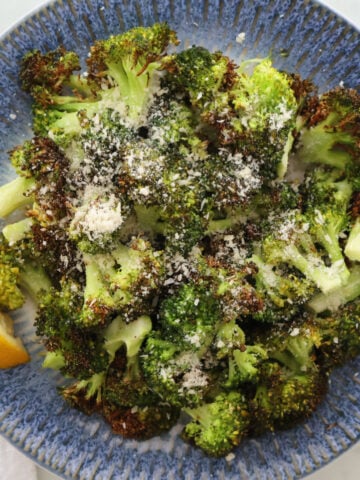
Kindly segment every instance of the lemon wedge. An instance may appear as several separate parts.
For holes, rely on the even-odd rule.
[[[29,355],[20,339],[14,336],[13,319],[8,315],[0,312],[0,368],[9,368],[29,361],[30,359]]]

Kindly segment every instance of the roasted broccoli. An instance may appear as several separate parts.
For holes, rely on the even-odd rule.
[[[360,354],[359,328],[360,270],[359,232],[360,228],[359,95],[354,90],[337,87],[320,95],[313,83],[294,74],[277,70],[270,58],[248,60],[239,64],[219,51],[213,52],[198,44],[179,50],[176,33],[165,22],[138,28],[97,41],[91,47],[86,61],[64,47],[48,52],[32,51],[23,58],[20,75],[24,90],[33,97],[33,136],[9,151],[10,162],[17,177],[0,187],[0,310],[20,309],[28,293],[36,303],[35,330],[46,351],[43,367],[59,370],[65,380],[59,391],[68,404],[88,414],[101,414],[115,433],[142,441],[167,431],[182,419],[182,438],[212,457],[226,456],[246,438],[292,426],[310,416],[323,399],[332,370]]]
[[[359,154],[359,146],[358,142],[359,134],[360,106],[360,96],[355,90],[337,87],[320,96],[316,104],[312,106],[311,111],[305,110],[302,120],[303,125],[300,131],[299,145],[296,151],[296,155],[301,162],[308,163],[328,165],[342,169],[349,163],[355,161]]]
[[[193,409],[185,409],[186,413],[191,417],[192,421],[187,424],[182,433],[184,439],[200,448],[209,455],[217,457],[224,456],[229,453],[237,446],[241,443],[242,439],[247,435],[250,419],[248,405],[241,392],[232,391],[228,393],[221,393],[215,397],[213,401],[205,403],[198,407]]]
[[[0,241],[0,311],[9,310],[14,310],[21,307],[25,300],[25,298],[19,287],[20,281],[20,271],[16,261],[5,240],[1,236]]]

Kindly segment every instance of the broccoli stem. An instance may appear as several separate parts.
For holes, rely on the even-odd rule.
[[[84,298],[85,304],[88,300],[91,302],[93,298],[97,298],[100,291],[103,294],[104,287],[101,272],[96,260],[98,256],[89,254],[83,254],[83,258],[85,266],[86,281],[86,285],[84,291]],[[111,299],[108,293],[107,297],[110,302]]]
[[[286,174],[288,169],[289,157],[291,151],[294,143],[294,137],[291,131],[290,131],[285,145],[283,150],[283,154],[281,160],[278,165],[277,168],[277,175],[278,179],[282,180],[285,176]]]
[[[320,123],[317,125],[308,129],[304,129],[301,135],[301,147],[298,151],[297,155],[302,162],[307,163],[316,163],[328,165],[341,169],[351,160],[351,157],[345,148],[333,148],[339,145],[352,145],[354,140],[350,134],[348,135],[343,132],[336,132],[325,129],[325,125],[331,125],[336,115],[335,113],[329,115],[325,121]]]
[[[59,370],[65,366],[65,361],[64,357],[60,351],[48,351],[45,356],[45,358],[42,365],[43,368],[49,368],[55,370]]]
[[[33,178],[27,178],[19,176],[11,181],[5,184],[0,187],[0,219],[7,216],[16,210],[29,204],[33,202],[32,196],[30,195],[31,189],[34,185],[35,181]]]
[[[214,419],[213,413],[210,411],[209,406],[208,404],[204,404],[192,409],[187,407],[183,408],[183,411],[189,415],[193,420],[197,422],[204,427],[207,428],[211,427],[212,423],[213,423]]]
[[[340,266],[335,263],[332,267],[327,267],[324,265],[318,265],[316,261],[312,262],[311,259],[308,259],[300,253],[296,246],[290,244],[285,246],[285,247],[279,254],[285,261],[291,264],[295,267],[308,278],[314,282],[323,293],[327,293],[339,287],[343,284],[343,280],[339,274],[341,270]]]
[[[288,368],[293,372],[298,373],[304,373],[309,367],[313,366],[313,360],[311,354],[314,347],[314,344],[312,340],[299,335],[299,336],[290,337],[286,345],[286,351],[276,351],[270,354],[269,356],[284,364]]]
[[[26,234],[30,231],[33,221],[31,218],[26,218],[15,223],[6,225],[3,229],[3,234],[10,246],[25,238]]]
[[[152,329],[152,325],[150,317],[143,315],[129,323],[124,322],[120,316],[114,319],[105,332],[105,348],[113,360],[116,352],[124,343],[126,347],[126,353],[128,361],[132,362],[134,358],[138,353],[144,339]]]
[[[269,297],[277,306],[284,307],[285,302],[279,295],[276,291],[279,283],[279,279],[277,275],[273,270],[271,264],[265,263],[259,255],[254,254],[250,260],[258,267],[258,271],[256,275],[258,281],[264,286]]]
[[[360,261],[360,217],[358,217],[355,222],[350,232],[345,248],[344,252],[347,257],[348,258],[353,261]]]
[[[356,299],[360,294],[360,266],[356,266],[351,271],[347,283],[334,291],[332,291],[328,294],[321,293],[313,297],[308,303],[308,308],[317,314],[327,310],[335,311],[343,305]]]
[[[20,274],[20,286],[24,288],[31,297],[36,301],[38,300],[42,292],[50,290],[52,285],[50,280],[42,267],[39,267],[32,264],[26,264],[21,267]]]
[[[210,234],[224,231],[234,226],[235,225],[243,222],[245,218],[244,209],[234,209],[228,212],[226,218],[216,219],[210,219],[206,233],[206,234]]]
[[[132,58],[127,59],[123,58],[122,60],[123,64],[117,63],[110,63],[107,65],[110,76],[113,77],[118,85],[121,95],[129,109],[129,114],[130,118],[136,118],[142,111],[145,105],[148,94],[148,74],[150,69],[154,71],[157,66],[156,63],[149,64],[146,70],[146,73],[143,72],[143,65],[139,65],[135,69]]]
[[[102,392],[101,389],[104,383],[105,379],[105,372],[100,372],[102,373],[97,373],[88,379],[82,380],[77,383],[78,390],[85,389],[87,390],[85,397],[86,399],[90,399],[96,396],[97,402],[101,401],[101,396]]]

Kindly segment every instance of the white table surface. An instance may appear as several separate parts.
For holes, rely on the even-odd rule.
[[[307,480],[358,480],[360,477],[360,441],[358,444],[332,462],[315,473],[307,477]],[[26,14],[47,2],[44,0],[0,0],[0,34],[12,26]],[[360,28],[360,0],[321,0],[322,3],[331,7],[353,24]],[[58,477],[38,467],[37,470],[38,480],[56,480]],[[18,456],[18,461],[23,463],[24,473],[28,467],[29,460],[20,453],[16,452]],[[0,480],[17,480],[16,478],[8,479],[1,478]],[[0,442],[0,449],[2,444]]]

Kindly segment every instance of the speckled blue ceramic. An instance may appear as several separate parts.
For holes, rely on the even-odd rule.
[[[97,416],[89,418],[67,407],[55,391],[60,379],[53,372],[41,370],[41,347],[35,338],[31,322],[34,310],[28,304],[16,318],[17,333],[22,336],[32,356],[32,363],[10,370],[0,371],[0,433],[37,462],[66,479],[97,480],[178,480],[206,480],[215,479],[238,480],[293,479],[303,477],[336,457],[360,438],[360,358],[332,375],[329,393],[324,403],[310,420],[296,429],[246,441],[236,452],[233,461],[211,459],[184,444],[178,437],[181,425],[160,438],[145,442],[127,441],[112,434],[107,425]],[[322,91],[341,82],[350,87],[358,87],[360,76],[360,34],[330,11],[310,0],[57,0],[27,19],[0,41],[0,183],[4,183],[12,175],[5,152],[31,135],[29,98],[20,90],[18,79],[18,61],[28,49],[52,49],[61,44],[85,54],[93,40],[123,31],[138,24],[149,25],[156,21],[167,20],[179,33],[184,45],[201,44],[211,49],[221,49],[235,59],[271,54],[277,67],[298,72],[313,79]],[[234,40],[239,32],[245,32],[245,42],[240,45]]]

